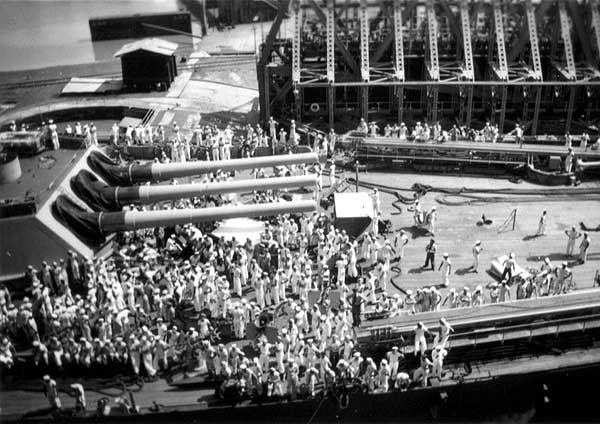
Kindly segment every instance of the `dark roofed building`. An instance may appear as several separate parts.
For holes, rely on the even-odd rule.
[[[121,58],[123,82],[125,88],[131,91],[142,91],[167,90],[177,75],[176,59],[174,54],[178,46],[177,44],[156,38],[148,38],[124,45],[114,56]]]

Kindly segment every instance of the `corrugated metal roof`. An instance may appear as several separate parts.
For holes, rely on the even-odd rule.
[[[156,38],[148,38],[140,40],[125,45],[114,54],[114,57],[120,57],[125,54],[140,50],[148,51],[167,56],[171,56],[176,50],[179,44]]]

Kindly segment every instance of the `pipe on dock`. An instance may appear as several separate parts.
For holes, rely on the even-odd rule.
[[[581,171],[584,171],[589,169],[600,168],[600,161],[591,161],[585,162],[581,160],[577,160],[576,164],[576,168]]]
[[[162,226],[171,226],[244,217],[255,217],[272,216],[295,213],[314,212],[317,208],[316,202],[312,200],[304,200],[302,201],[282,202],[262,204],[256,204],[198,209],[178,209],[154,211],[99,212],[97,220],[100,230],[105,234],[114,232],[125,231]]]

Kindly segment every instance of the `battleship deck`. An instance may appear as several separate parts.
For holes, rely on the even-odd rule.
[[[521,396],[529,390],[557,390],[567,383],[561,375],[568,371],[571,378],[580,378],[579,374],[591,376],[598,373],[600,350],[597,346],[589,349],[575,349],[558,356],[553,354],[472,363],[470,373],[459,366],[446,368],[442,380],[432,377],[432,388],[415,388],[403,393],[395,392],[369,395],[354,393],[349,396],[348,401],[355,406],[346,411],[339,409],[337,403],[326,400],[320,402],[319,398],[293,401],[280,401],[258,404],[247,401],[235,404],[209,406],[212,398],[210,391],[186,391],[166,389],[162,381],[146,384],[141,391],[135,394],[135,400],[140,409],[140,415],[97,418],[91,410],[85,415],[72,420],[82,422],[92,420],[106,422],[118,421],[123,422],[159,420],[161,415],[166,419],[178,418],[188,422],[193,416],[197,420],[228,418],[228,422],[254,421],[276,416],[280,420],[286,417],[289,422],[306,422],[313,413],[319,422],[340,414],[351,420],[358,404],[372,411],[362,410],[361,414],[370,415],[372,420],[380,420],[403,411],[387,411],[396,395],[400,396],[394,404],[401,400],[403,407],[417,406],[427,412],[428,403],[437,396],[448,397],[454,407],[466,407],[458,399],[468,394],[466,398],[478,403],[498,395],[497,390],[504,391],[506,395]],[[20,415],[31,408],[38,408],[44,401],[42,392],[6,391],[1,398],[3,422],[23,422]],[[88,405],[94,405],[103,395],[88,390],[87,397]],[[48,422],[53,419],[48,415],[29,418],[35,422]],[[168,414],[156,414],[150,408],[155,401],[160,404],[160,412]],[[67,398],[65,407],[70,407],[72,400]],[[586,397],[594,396],[593,391],[587,391]],[[377,410],[387,404],[385,412]],[[518,386],[521,390],[519,395],[514,390]],[[485,408],[492,408],[492,404],[486,404]]]

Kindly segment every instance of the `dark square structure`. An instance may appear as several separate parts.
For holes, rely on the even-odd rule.
[[[123,84],[124,88],[130,91],[141,92],[159,90],[167,90],[177,75],[177,70],[175,52],[178,46],[177,44],[156,38],[148,38],[124,45],[113,57],[121,57]]]

